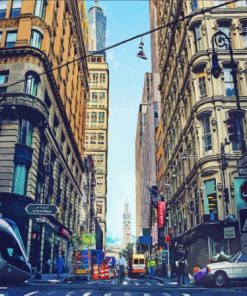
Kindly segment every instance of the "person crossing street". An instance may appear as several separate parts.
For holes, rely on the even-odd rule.
[[[150,277],[155,275],[156,265],[156,263],[153,257],[151,256],[148,261],[147,265],[149,274]]]

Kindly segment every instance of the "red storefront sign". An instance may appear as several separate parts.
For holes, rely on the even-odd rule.
[[[68,239],[70,239],[70,235],[69,231],[64,228],[60,228],[59,233],[61,235],[67,238]]]
[[[164,201],[160,201],[159,203],[158,201],[158,227],[164,227],[164,223],[165,207],[165,203]]]

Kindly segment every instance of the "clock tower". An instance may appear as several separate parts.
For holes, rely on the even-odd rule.
[[[131,213],[129,211],[129,204],[126,202],[124,205],[123,222],[123,248],[126,248],[129,242],[130,243],[131,241]]]

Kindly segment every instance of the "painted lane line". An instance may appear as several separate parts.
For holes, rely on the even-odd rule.
[[[87,292],[82,295],[84,296],[89,296],[93,294],[91,292]]]
[[[190,294],[184,293],[182,293],[182,296],[190,296]]]
[[[171,296],[171,294],[167,293],[162,293],[162,295],[167,296]]]
[[[39,293],[39,291],[33,291],[35,292],[31,292],[24,295],[25,296],[31,296],[35,294]]]
[[[148,282],[147,281],[146,285],[151,286],[152,284]]]

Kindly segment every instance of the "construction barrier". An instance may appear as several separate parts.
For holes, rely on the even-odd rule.
[[[99,268],[99,278],[101,279],[105,279],[105,266],[104,265],[100,265]]]
[[[105,269],[104,274],[105,272],[105,279],[110,279],[110,273],[109,266],[105,265],[104,267]]]
[[[99,280],[99,266],[97,265],[93,265],[93,272],[92,279],[95,280]]]

